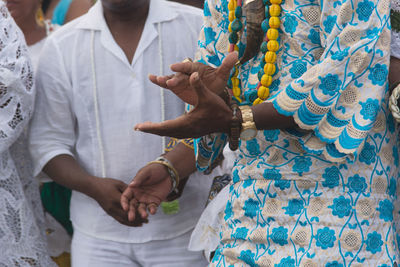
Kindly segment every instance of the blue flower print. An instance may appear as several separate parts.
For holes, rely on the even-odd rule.
[[[379,206],[377,209],[378,212],[379,210],[379,218],[385,221],[385,222],[392,221],[393,219],[393,205],[391,201],[387,199],[384,200],[379,202]]]
[[[375,231],[373,233],[369,233],[367,237],[366,244],[366,250],[372,252],[370,253],[374,254],[378,252],[381,252],[382,249],[381,248],[383,244],[381,237],[382,236]]]
[[[335,52],[332,56],[332,59],[335,60],[341,61],[345,59],[344,58],[348,56],[348,54],[349,48],[348,48],[344,49],[345,50]]]
[[[279,88],[280,83],[281,83],[279,79],[277,79],[273,81],[272,82],[269,88],[270,88],[270,91],[271,93],[277,91]]]
[[[362,108],[360,112],[360,113],[363,117],[364,120],[371,120],[371,121],[375,120],[376,116],[378,115],[379,109],[379,101],[376,99],[374,99],[368,98],[366,102],[360,102]]]
[[[206,45],[208,45],[213,42],[215,41],[216,34],[211,27],[205,27],[204,29]]]
[[[244,181],[243,186],[245,188],[246,188],[252,185],[254,181],[255,180],[248,179]]]
[[[335,25],[337,20],[337,16],[336,15],[334,16],[328,16],[326,20],[323,23],[324,29],[326,33],[331,33],[333,29],[333,28]]]
[[[333,199],[333,205],[329,206],[328,207],[332,209],[332,214],[339,217],[340,218],[342,218],[346,216],[349,216],[352,209],[352,207],[350,203],[351,202],[350,199],[346,199],[344,196],[341,196],[338,198]]]
[[[255,200],[250,198],[250,199],[245,201],[245,205],[244,205],[243,209],[245,212],[245,216],[252,218],[254,218],[257,214],[259,210],[259,205],[258,201]]]
[[[380,30],[376,27],[375,27],[371,29],[368,29],[366,34],[366,38],[372,39],[376,37],[378,34],[379,36],[379,32]]]
[[[233,215],[232,205],[230,201],[228,201],[226,206],[225,209],[225,214],[224,219],[226,220],[230,219]]]
[[[281,226],[277,228],[274,228],[272,231],[271,238],[273,242],[278,244],[282,246],[283,246],[288,243],[287,238],[288,240],[288,229],[285,228]]]
[[[399,165],[399,155],[398,150],[396,146],[393,146],[392,150],[393,152],[393,158],[395,166],[398,167]]]
[[[222,255],[221,252],[222,249],[220,248],[218,249],[216,250],[218,251],[216,251],[212,260],[212,262],[218,262],[220,259]]]
[[[237,258],[239,259],[246,263],[252,267],[258,267],[259,265],[255,263],[255,253],[251,252],[251,250],[244,250],[246,251],[241,251],[240,256]]]
[[[310,157],[306,157],[300,156],[302,157],[297,157],[295,158],[295,162],[293,166],[293,171],[298,173],[301,177],[304,172],[309,172],[312,162]]]
[[[280,180],[282,176],[279,172],[279,170],[277,169],[265,169],[263,175],[265,179],[272,180]]]
[[[376,155],[375,146],[371,145],[370,143],[366,142],[359,156],[359,160],[362,162],[366,163],[368,165],[375,162]]]
[[[286,189],[290,188],[291,182],[290,180],[276,180],[274,184],[274,186],[280,188],[282,191]]]
[[[325,265],[325,267],[343,267],[343,264],[340,263],[336,261],[332,261],[334,262],[330,262]]]
[[[253,140],[246,141],[246,147],[250,155],[255,156],[260,154],[260,147],[257,141],[257,139],[251,139]]]
[[[264,134],[265,140],[269,142],[273,142],[277,140],[278,140],[278,139],[280,132],[279,130],[264,130]]]
[[[293,216],[297,214],[300,214],[304,208],[304,204],[302,200],[300,199],[291,199],[293,200],[289,200],[288,205],[289,206],[285,207],[282,208],[286,210],[285,214],[287,214],[291,216]]]
[[[327,227],[320,229],[317,231],[317,235],[315,236],[316,240],[316,246],[320,247],[325,250],[325,249],[332,248],[334,245],[335,240],[336,242],[335,231]]]
[[[397,184],[396,180],[393,176],[390,180],[388,188],[388,194],[391,196],[395,196],[396,192]]]
[[[321,43],[320,36],[319,32],[313,29],[311,29],[309,34],[308,37],[311,42],[311,43],[315,44],[319,44]]]
[[[280,263],[279,264],[275,264],[274,267],[295,267],[295,260],[293,259],[290,256],[288,257],[281,259]]]
[[[298,23],[295,16],[289,15],[287,15],[284,22],[283,21],[283,25],[284,27],[286,32],[292,34],[295,32],[298,25]]]
[[[319,87],[322,91],[323,94],[332,96],[336,94],[339,90],[342,83],[340,80],[338,75],[334,74],[328,74],[327,76],[323,77],[319,77],[319,78],[321,82],[319,86]]]
[[[388,74],[388,69],[386,65],[378,64],[376,64],[371,70],[368,76],[368,77],[371,81],[373,85],[378,85],[383,86],[387,80]]]
[[[244,227],[240,227],[239,229],[238,227],[233,235],[233,238],[242,240],[246,240],[247,236],[249,230],[248,229]]]
[[[350,193],[354,192],[358,193],[362,193],[363,192],[367,189],[367,185],[364,177],[361,177],[357,174],[353,176],[348,178],[348,184],[347,184]]]
[[[232,176],[234,177],[232,179],[233,183],[236,183],[240,181],[240,178],[238,172],[239,172],[238,169],[235,169],[233,172]]]
[[[301,77],[307,70],[307,63],[303,61],[299,60],[296,60],[293,64],[290,70],[291,76],[291,78],[296,79]]]
[[[334,167],[326,168],[324,173],[322,176],[323,179],[324,177],[324,182],[323,180],[322,184],[324,187],[333,188],[339,185],[340,176],[340,172],[338,168],[336,166],[332,166]]]
[[[367,22],[371,15],[373,11],[374,7],[374,3],[368,0],[364,0],[363,2],[359,2],[356,12],[357,12],[359,20]]]

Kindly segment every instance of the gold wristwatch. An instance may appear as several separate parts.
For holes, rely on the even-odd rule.
[[[242,128],[240,134],[240,139],[246,141],[253,139],[256,137],[258,132],[255,124],[253,118],[253,113],[251,109],[251,107],[246,105],[247,106],[239,106],[239,107],[241,111],[243,123],[242,121]]]

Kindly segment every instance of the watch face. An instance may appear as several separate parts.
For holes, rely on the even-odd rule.
[[[246,141],[253,139],[257,136],[257,132],[259,132],[255,129],[246,129],[242,131],[240,135],[240,139]]]

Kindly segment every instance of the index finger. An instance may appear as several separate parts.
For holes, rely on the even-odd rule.
[[[121,205],[124,211],[128,211],[129,209],[129,204],[130,200],[134,198],[134,193],[132,188],[129,187],[128,186],[122,194],[120,200]]]
[[[200,72],[203,66],[201,63],[193,62],[179,62],[181,63],[176,63],[171,65],[170,67],[172,71],[177,72],[184,73],[190,75],[195,72]]]

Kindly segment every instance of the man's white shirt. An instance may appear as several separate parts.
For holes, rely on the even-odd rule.
[[[131,65],[121,48],[117,44],[107,26],[100,1],[85,15],[61,28],[48,38],[40,58],[37,79],[38,94],[35,113],[31,128],[30,147],[34,162],[35,176],[39,173],[48,161],[58,155],[65,154],[72,155],[91,174],[102,178],[104,168],[106,177],[117,179],[129,183],[141,167],[161,154],[162,150],[162,137],[133,131],[133,126],[137,123],[147,121],[162,121],[162,94],[159,87],[152,84],[148,79],[148,74],[170,74],[169,65],[195,54],[198,34],[202,23],[201,10],[162,0],[152,0],[147,21]],[[191,177],[180,200],[180,212],[176,215],[166,215],[161,211],[150,217],[150,223],[140,228],[124,227],[103,211],[96,201],[78,192],[73,192],[71,203],[71,217],[74,228],[93,237],[120,242],[138,243],[172,238],[187,232],[193,228],[204,207],[212,177],[207,177],[197,173]],[[165,118],[170,119],[182,115],[185,105],[169,91],[164,89]],[[96,116],[96,97],[98,105],[98,116]]]

